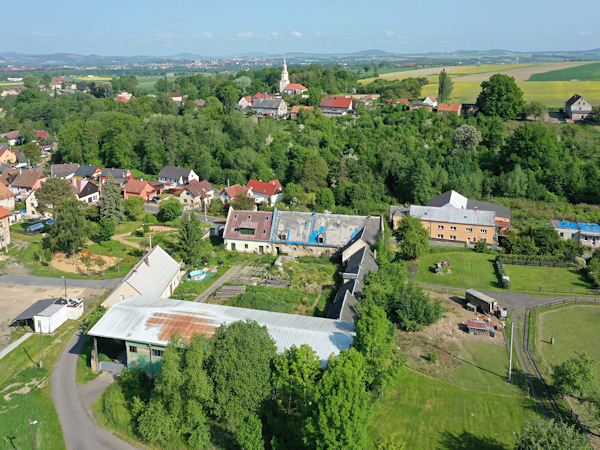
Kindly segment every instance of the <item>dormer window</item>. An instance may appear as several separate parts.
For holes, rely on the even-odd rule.
[[[234,219],[237,219],[238,217],[238,215],[236,214],[234,214]]]

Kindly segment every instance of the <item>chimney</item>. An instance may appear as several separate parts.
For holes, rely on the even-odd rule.
[[[148,257],[146,257],[145,260],[146,265],[149,266],[150,265],[149,262]]]
[[[478,212],[476,211],[478,211],[478,207],[474,207],[474,211]]]

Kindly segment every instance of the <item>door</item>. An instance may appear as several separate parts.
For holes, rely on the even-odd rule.
[[[262,254],[264,253],[264,248],[263,246],[259,246],[259,253]]]
[[[235,243],[232,243],[231,246],[231,250],[233,251],[237,250],[236,249]]]

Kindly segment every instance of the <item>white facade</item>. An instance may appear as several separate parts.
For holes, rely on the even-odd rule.
[[[270,254],[274,253],[274,248],[269,241],[263,241],[251,239],[246,240],[240,239],[225,238],[224,241],[225,247],[227,250],[251,253],[264,254]]]
[[[279,92],[283,92],[288,84],[290,84],[289,78],[287,70],[286,60],[284,58],[283,68],[279,85]]]

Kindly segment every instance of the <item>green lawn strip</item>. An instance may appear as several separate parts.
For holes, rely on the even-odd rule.
[[[425,255],[418,260],[418,268],[414,280],[428,284],[461,288],[472,288],[486,290],[501,290],[495,270],[494,265],[494,255],[471,252],[462,252],[456,251],[452,252],[437,253]],[[449,261],[453,264],[449,269],[453,272],[440,275],[435,274],[435,269],[437,261]]]
[[[313,315],[313,305],[318,296],[318,292],[311,292],[290,288],[276,288],[264,286],[248,286],[246,290],[243,294],[222,302],[224,305],[276,312],[307,315]]]
[[[186,280],[181,282],[176,288],[171,298],[186,300],[192,300],[195,298],[185,294],[193,294],[198,295],[202,293],[206,290],[220,278],[230,267],[220,267],[217,273],[209,273],[205,279],[201,281],[196,281]]]
[[[407,449],[451,449],[460,448],[466,450],[488,448],[511,448],[515,437],[514,433],[519,431],[531,411],[529,401],[522,397],[493,394],[481,394],[408,370],[406,375],[398,379],[396,384],[387,388],[384,398],[378,401],[373,408],[369,432],[374,441],[380,436],[395,435],[405,441]]]
[[[507,273],[510,278],[512,286],[511,290],[516,291],[525,291],[525,286],[532,287],[542,287],[542,292],[547,293],[551,293],[543,289],[557,288],[557,294],[565,293],[569,294],[572,288],[574,293],[584,295],[586,289],[593,288],[589,284],[584,274],[581,270],[572,268],[565,268],[517,265],[504,264]]]
[[[543,73],[533,74],[528,81],[570,81],[574,79],[582,81],[600,81],[600,63],[590,63],[579,66],[566,68]]]

